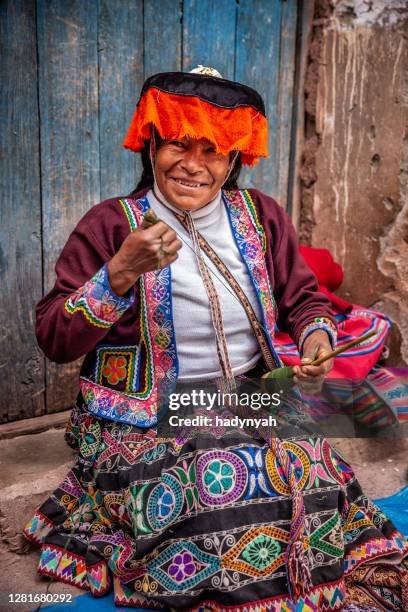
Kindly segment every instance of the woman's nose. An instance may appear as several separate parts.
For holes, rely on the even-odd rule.
[[[197,145],[193,145],[186,150],[181,161],[181,164],[184,169],[190,173],[196,173],[204,168],[204,159],[201,148]]]

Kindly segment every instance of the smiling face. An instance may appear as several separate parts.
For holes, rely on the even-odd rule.
[[[169,203],[183,210],[197,210],[213,200],[225,181],[229,168],[230,161],[229,157],[216,153],[213,145],[207,139],[195,140],[186,138],[181,141],[163,141],[156,153],[155,170],[155,175],[158,187],[163,195]]]

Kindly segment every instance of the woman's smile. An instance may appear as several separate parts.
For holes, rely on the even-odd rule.
[[[187,179],[180,178],[176,177],[170,177],[170,179],[176,182],[179,186],[184,187],[190,189],[195,189],[205,187],[208,185],[207,183],[194,181]]]
[[[196,210],[204,206],[214,199],[224,183],[228,173],[230,161],[229,156],[216,153],[215,149],[211,142],[205,139],[198,140],[186,138],[180,141],[165,141],[161,143],[157,150],[154,168],[158,188],[169,203],[183,210]]]

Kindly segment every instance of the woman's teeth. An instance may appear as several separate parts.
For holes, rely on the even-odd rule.
[[[183,186],[185,186],[193,188],[198,188],[204,185],[200,183],[191,183],[178,179],[175,178],[174,181]]]

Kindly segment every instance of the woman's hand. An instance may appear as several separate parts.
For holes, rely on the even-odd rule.
[[[332,350],[328,334],[323,330],[316,330],[309,335],[306,339],[303,346],[303,355],[300,366],[294,366],[294,370],[295,380],[303,387],[305,391],[312,393],[320,391],[325,376],[329,373],[333,366],[333,358],[318,366],[307,365],[313,361],[331,352]]]
[[[108,270],[109,280],[112,290],[118,295],[124,295],[136,282],[143,273],[160,269],[173,263],[178,257],[177,253],[182,246],[182,242],[178,239],[175,231],[161,220],[147,229],[138,228],[130,233],[123,242],[119,250],[108,263]]]

